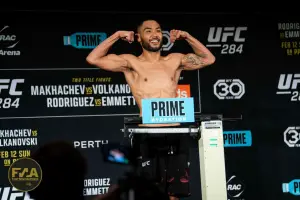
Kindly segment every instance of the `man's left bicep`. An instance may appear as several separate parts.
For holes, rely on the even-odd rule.
[[[207,59],[205,55],[198,55],[191,53],[190,53],[183,56],[181,62],[181,68],[184,70],[196,70],[211,64],[209,61],[209,59]]]

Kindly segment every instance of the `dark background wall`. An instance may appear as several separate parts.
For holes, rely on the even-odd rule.
[[[226,168],[228,184],[228,199],[297,199],[293,194],[283,192],[282,184],[299,178],[298,147],[299,134],[296,129],[299,125],[299,69],[300,39],[299,16],[284,13],[276,14],[258,12],[248,13],[167,13],[128,13],[70,12],[43,12],[22,12],[2,11],[1,16],[0,67],[0,80],[7,79],[9,83],[4,82],[0,85],[15,88],[10,84],[13,79],[25,79],[16,85],[21,94],[9,93],[9,89],[2,89],[0,99],[0,137],[1,165],[0,169],[1,187],[0,196],[12,195],[9,182],[6,178],[9,164],[15,158],[20,158],[27,149],[30,153],[39,146],[53,140],[62,139],[72,142],[89,160],[89,173],[85,180],[85,195],[95,187],[98,194],[106,191],[110,184],[114,184],[127,168],[103,163],[100,147],[108,143],[121,141],[123,137],[121,131],[124,116],[138,114],[137,107],[134,103],[130,91],[117,92],[118,87],[124,87],[125,80],[122,74],[103,71],[87,64],[85,58],[92,48],[76,48],[79,46],[64,45],[64,36],[70,36],[75,33],[81,33],[77,39],[83,39],[87,34],[101,32],[108,36],[119,30],[134,30],[136,23],[144,18],[157,18],[166,32],[174,28],[187,31],[209,48],[216,57],[216,63],[199,71],[184,71],[180,83],[190,85],[191,96],[195,98],[195,110],[204,114],[217,113],[243,116],[243,120],[236,122],[224,122]],[[201,199],[199,169],[199,160],[196,141],[191,141],[191,171],[192,195],[189,199]],[[132,53],[137,55],[141,52],[138,44],[128,44],[119,40],[110,51],[116,53]],[[187,53],[193,51],[185,41],[178,41],[169,50],[162,53],[177,52]],[[82,106],[59,106],[54,103],[61,98],[64,102],[81,99],[87,102]],[[77,85],[79,93],[71,94],[50,90],[62,86],[73,88]],[[16,137],[5,137],[6,130],[28,133],[32,134]],[[108,102],[111,97],[124,99],[122,105],[110,105]],[[110,180],[109,184],[91,185],[86,184],[90,180]],[[248,134],[245,142],[229,140],[228,136],[234,138]],[[220,39],[209,40],[218,26]],[[293,24],[292,28],[279,31],[279,27]],[[290,191],[299,192],[299,188],[290,187]],[[21,143],[9,144],[12,139]],[[100,90],[106,87],[114,90]],[[283,81],[280,88],[280,76]],[[285,90],[286,94],[278,93]],[[167,35],[164,39],[167,45]],[[87,200],[93,196],[87,195]],[[91,78],[86,82],[84,78]]]

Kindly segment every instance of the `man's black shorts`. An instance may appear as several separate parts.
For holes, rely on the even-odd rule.
[[[161,134],[135,134],[133,141],[133,147],[135,151],[139,153],[138,172],[143,176],[157,183],[159,187],[172,196],[181,197],[185,197],[190,196],[189,179],[189,134],[171,134],[163,133]]]

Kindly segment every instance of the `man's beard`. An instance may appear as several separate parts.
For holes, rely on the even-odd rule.
[[[161,50],[163,43],[163,42],[161,39],[159,45],[158,47],[152,47],[151,48],[150,43],[148,43],[143,40],[141,42],[142,47],[146,50],[152,52],[156,52]]]

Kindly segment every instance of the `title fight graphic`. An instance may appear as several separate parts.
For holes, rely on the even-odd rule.
[[[300,74],[280,74],[278,83],[276,95],[289,95],[290,97],[290,101],[300,101],[300,92],[299,94],[300,86]]]
[[[291,126],[292,127],[288,127],[284,132],[284,142],[290,147],[300,147],[300,126],[295,127]]]
[[[130,88],[128,84],[110,84],[111,78],[107,77],[103,78],[97,77],[86,77],[81,78],[72,78],[70,84],[36,85],[31,85],[30,90],[32,96],[45,96],[46,100],[45,101],[47,108],[54,108],[77,107],[88,107],[121,106],[135,106],[136,104],[135,100],[131,94]]]
[[[11,31],[10,26],[6,26],[3,26],[0,31],[0,56],[20,56],[21,54],[20,50],[17,50],[16,46],[20,41],[15,34]]]
[[[24,83],[26,81],[23,79],[0,79],[0,96],[1,94],[0,101],[0,110],[3,109],[18,108],[20,105],[20,97],[18,96],[21,96],[23,92],[20,89],[20,85]]]
[[[213,87],[215,96],[219,99],[221,100],[228,99],[240,99],[245,93],[245,86],[243,82],[239,79],[219,79],[221,80],[217,80]]]
[[[72,46],[75,48],[82,49],[93,49],[97,46],[107,38],[107,34],[103,32],[77,32],[79,33],[75,33],[69,36],[64,36],[63,39],[64,45],[67,46],[71,45]]]
[[[20,158],[29,157],[31,156],[31,148],[38,145],[38,130],[34,129],[28,129],[21,128],[17,129],[0,129],[0,148],[8,149],[9,148],[11,150],[6,150],[0,151],[0,158],[3,159],[3,164],[5,167],[9,167],[9,166]]]
[[[209,42],[205,45],[208,47],[220,48],[221,54],[242,54],[244,49],[244,44],[246,39],[245,36],[245,32],[247,31],[247,27],[241,26],[237,27],[210,27],[207,40]]]
[[[283,193],[289,193],[295,196],[300,196],[300,179],[295,179],[293,180],[288,183],[283,183],[282,185],[282,189]]]
[[[285,51],[285,55],[290,56],[299,56],[300,54],[300,26],[299,22],[287,22],[283,23],[278,23],[278,29],[281,42],[281,48]]]
[[[95,178],[93,179],[85,179],[84,182],[83,196],[90,196],[99,195],[107,193],[109,188],[111,184],[111,182],[110,178]]]
[[[224,131],[223,133],[224,147],[248,147],[252,145],[252,138],[251,131],[249,130],[242,130],[240,131]]]
[[[228,200],[244,200],[243,195],[243,194],[245,190],[245,184],[238,178],[234,175],[230,177],[227,182],[227,186]]]

